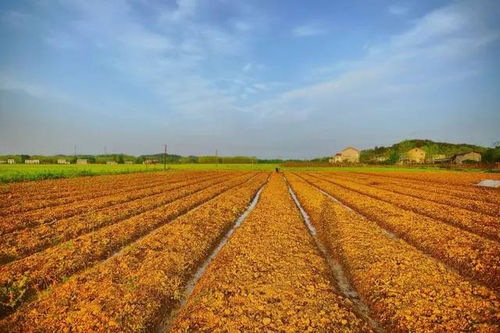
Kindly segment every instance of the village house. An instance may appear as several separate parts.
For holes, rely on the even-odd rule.
[[[106,164],[111,165],[115,165],[118,163],[115,161],[107,161]]]
[[[70,162],[68,161],[65,160],[67,159],[58,159],[57,162],[57,164],[70,164]]]
[[[453,163],[458,164],[462,164],[466,161],[470,161],[479,162],[481,161],[481,154],[477,152],[467,152],[465,153],[459,153],[452,156],[451,161]]]
[[[400,160],[399,163],[403,164],[406,163],[424,163],[425,161],[425,157],[426,153],[423,149],[416,147],[407,151],[404,155]]]
[[[157,164],[160,162],[157,160],[146,160],[142,163],[145,164]]]
[[[86,159],[77,159],[76,164],[88,164],[88,160]]]
[[[40,164],[40,160],[35,160],[27,159],[26,161],[25,159],[25,164]]]
[[[8,162],[5,160],[0,160],[0,164],[5,164]]]
[[[9,164],[15,164],[16,163],[14,159],[8,159],[7,162]]]
[[[344,162],[353,163],[358,163],[359,161],[360,151],[357,149],[352,147],[348,147],[346,148],[340,152],[334,155],[332,159],[329,159],[330,163],[346,163]]]

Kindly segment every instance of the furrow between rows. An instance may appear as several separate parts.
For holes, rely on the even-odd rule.
[[[34,205],[35,207],[41,203],[48,202],[69,197],[85,197],[86,195],[113,190],[120,188],[129,188],[153,184],[158,182],[162,182],[177,178],[187,172],[170,172],[166,173],[141,173],[129,175],[108,175],[92,177],[84,177],[65,179],[34,181],[11,184],[8,185],[8,190],[0,194],[2,206],[4,208],[19,205]]]
[[[38,291],[43,290],[65,280],[77,272],[90,267],[110,256],[121,248],[127,245],[209,200],[232,188],[236,187],[257,175],[255,173],[229,180],[221,184],[215,185],[206,189],[170,203],[154,210],[146,212],[134,217],[81,236],[25,258],[3,266],[0,272],[0,298],[3,304],[0,312],[5,314],[9,312]]]
[[[450,193],[452,186],[450,186],[450,190],[446,193],[438,192],[434,189],[428,186],[421,187],[415,186],[408,182],[394,182],[386,178],[378,177],[361,177],[354,173],[344,174],[346,173],[336,173],[331,176],[339,177],[350,180],[357,183],[391,191],[391,192],[401,194],[428,201],[452,206],[456,208],[469,210],[476,213],[480,213],[496,217],[500,216],[500,201],[498,204],[477,200],[477,198],[473,200],[454,195]]]
[[[497,312],[500,305],[494,292],[486,288],[469,282],[440,263],[434,260],[401,239],[390,237],[376,223],[364,218],[323,194],[316,188],[295,175],[287,175],[300,200],[317,228],[320,237],[327,246],[329,252],[341,261],[347,269],[351,280],[380,323],[390,331],[474,331],[478,330],[493,331],[497,328]]]
[[[320,179],[303,174],[299,177],[322,189],[346,205],[354,209],[423,251],[457,269],[461,274],[480,282],[496,291],[500,290],[500,283],[497,278],[500,273],[500,245],[496,242],[484,238],[442,222],[400,208],[386,202],[372,198]]]
[[[403,209],[412,211],[417,214],[423,215],[443,222],[476,234],[483,237],[496,241],[500,240],[500,216],[492,216],[466,210],[443,204],[428,201],[423,199],[401,194],[395,193],[391,191],[353,182],[352,180],[343,180],[336,176],[318,176],[318,174],[309,174],[320,179],[325,180],[349,190],[357,192],[363,195],[395,205]]]
[[[255,194],[265,181],[268,175],[261,173],[239,186],[233,188],[206,202],[195,209],[156,230],[106,261],[73,277],[36,301],[22,308],[16,313],[0,322],[0,328],[13,332],[20,332],[30,329],[45,331],[92,331],[125,332],[150,331],[179,303],[180,295],[197,268],[214,248],[223,236],[249,204]]]
[[[156,187],[146,187],[139,189],[132,190],[117,194],[111,193],[107,195],[78,201],[68,204],[55,207],[49,207],[24,213],[0,217],[0,226],[1,228],[0,235],[3,235],[28,228],[53,222],[63,218],[68,218],[92,209],[97,209],[116,204],[160,193],[169,188],[173,188],[177,187],[179,183],[186,182],[181,180],[171,184],[160,185]]]
[[[353,303],[341,295],[335,287],[328,264],[316,246],[304,223],[298,210],[288,192],[288,188],[281,176],[274,174],[265,188],[257,205],[244,222],[235,232],[207,269],[195,287],[185,306],[180,310],[171,328],[171,332],[202,331],[250,331],[254,332],[271,331],[293,332],[298,331],[333,331],[358,332],[371,331],[370,326],[353,311]]]
[[[435,189],[444,193],[452,193],[455,195],[474,200],[480,200],[490,202],[496,204],[500,201],[500,196],[497,191],[487,188],[474,186],[476,183],[486,178],[494,178],[492,174],[485,175],[481,173],[476,175],[472,178],[468,174],[452,172],[438,175],[429,172],[413,173],[391,172],[377,173],[362,172],[358,173],[371,177],[374,176],[388,179],[392,181],[403,182],[413,184],[420,186],[426,186],[434,190]],[[459,180],[465,177],[468,179],[467,181]]]
[[[213,179],[205,180],[190,180],[165,189],[161,192],[132,198],[131,200],[110,205],[98,209],[94,208],[86,213],[78,214],[69,218],[57,220],[52,223],[46,223],[39,226],[11,233],[3,236],[0,246],[0,265],[19,259],[89,232],[93,232],[101,228],[156,208],[191,194],[227,180],[228,174]]]

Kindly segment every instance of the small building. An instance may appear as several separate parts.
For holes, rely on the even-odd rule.
[[[142,163],[145,164],[157,164],[160,162],[157,160],[146,160]]]
[[[115,161],[107,161],[106,164],[109,165],[114,165],[119,164]]]
[[[10,164],[15,164],[16,163],[15,159],[7,159],[7,163]]]
[[[77,159],[76,164],[88,164],[88,160],[86,159]]]
[[[70,162],[65,159],[58,159],[57,162],[57,164],[70,164]]]
[[[134,164],[134,161],[126,161],[123,163],[128,164]]]
[[[407,151],[404,155],[402,159],[400,159],[400,163],[423,163],[425,162],[425,158],[426,152],[422,149],[418,147],[416,147]]]
[[[40,160],[36,160],[29,159],[25,160],[25,164],[40,164]]]
[[[467,161],[475,162],[477,163],[481,162],[481,154],[477,152],[467,152],[465,153],[459,153],[452,156],[451,161],[453,163],[458,164],[462,164]]]
[[[348,147],[346,148],[340,152],[334,155],[332,159],[330,159],[330,163],[357,163],[359,162],[360,152],[359,150],[353,147]]]
[[[0,160],[0,164],[5,164],[8,162],[5,160]]]

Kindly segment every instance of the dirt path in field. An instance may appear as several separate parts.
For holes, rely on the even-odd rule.
[[[356,310],[357,314],[364,318],[371,326],[374,331],[380,333],[385,331],[370,315],[370,311],[367,305],[363,301],[355,289],[349,281],[340,262],[338,261],[329,254],[326,248],[318,237],[317,232],[308,215],[300,203],[288,180],[283,176],[284,179],[288,187],[289,192],[301,214],[304,221],[317,247],[325,259],[329,266],[341,292],[345,296],[353,302]]]
[[[338,203],[347,209],[353,212],[360,217],[376,223],[379,228],[383,233],[392,238],[400,240],[408,244],[416,249],[424,255],[424,256],[442,264],[449,271],[460,276],[464,279],[473,285],[478,286],[485,286],[489,288],[485,283],[476,279],[466,275],[454,266],[447,262],[431,254],[413,243],[398,235],[392,232],[377,222],[372,219],[368,216],[338,199],[331,194],[322,189],[321,187],[305,178],[301,175],[295,172],[296,173],[292,173],[303,181],[315,188],[330,199]],[[312,176],[321,181],[328,181],[324,179]],[[398,208],[403,210],[403,208]]]
[[[187,284],[184,291],[181,299],[177,307],[170,312],[161,323],[155,332],[169,332],[172,325],[177,314],[184,305],[189,297],[192,293],[195,286],[206,270],[209,265],[218,254],[227,242],[236,229],[237,229],[255,207],[259,200],[261,193],[269,180],[269,176],[266,181],[258,191],[248,207],[238,219],[237,219],[232,228],[229,229],[218,244],[206,259],[199,267],[196,272]]]

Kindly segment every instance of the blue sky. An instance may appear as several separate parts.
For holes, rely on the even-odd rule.
[[[490,145],[500,139],[500,0],[455,1],[419,0],[282,1],[192,0],[163,1],[157,0],[54,0],[4,1],[0,5],[0,153],[72,153],[74,145],[83,153],[119,152],[135,154],[159,152],[165,142],[173,154],[212,154],[217,148],[223,155],[306,158],[329,155],[348,145],[364,148],[391,144],[406,138],[419,138]]]

